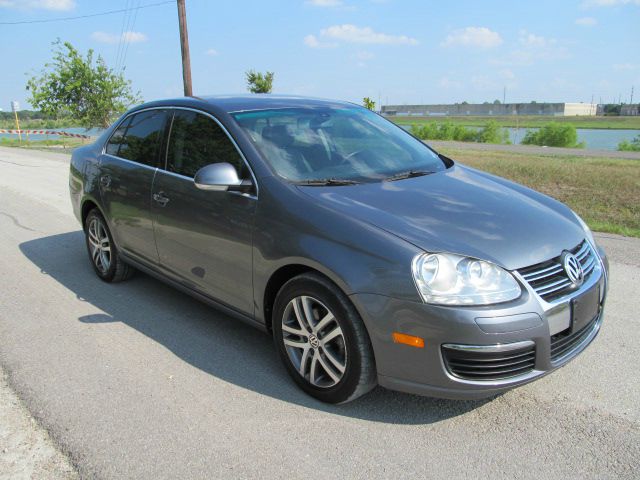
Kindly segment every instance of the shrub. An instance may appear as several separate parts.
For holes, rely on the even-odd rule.
[[[536,131],[532,130],[528,130],[521,144],[560,147],[571,147],[584,148],[584,143],[577,144],[577,133],[576,128],[572,125],[552,122],[545,125]]]
[[[616,148],[620,151],[640,151],[640,135],[637,135],[631,142],[627,141],[626,140],[618,144],[618,148]]]
[[[436,122],[431,122],[420,125],[412,125],[412,134],[417,137],[424,140],[442,140],[471,142],[492,143],[496,144],[509,143],[508,131],[501,129],[496,121],[490,121],[486,123],[482,129],[478,130],[449,122],[440,123]]]
[[[481,143],[502,144],[508,144],[510,143],[508,130],[500,128],[497,122],[492,120],[487,122],[482,129],[476,132],[476,141]]]

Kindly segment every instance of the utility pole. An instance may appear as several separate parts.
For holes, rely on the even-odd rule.
[[[631,89],[630,101],[630,105],[633,104],[634,88],[634,86],[632,86]]]
[[[192,87],[190,60],[188,36],[186,16],[185,0],[177,0],[180,37],[181,50],[184,91],[184,95],[188,97],[193,96]]]
[[[506,102],[506,86],[504,86],[503,91],[503,104],[507,103]]]

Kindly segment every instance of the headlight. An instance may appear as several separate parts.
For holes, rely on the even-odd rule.
[[[518,298],[521,293],[521,288],[512,275],[503,269],[492,263],[472,258],[447,253],[433,254],[419,254],[414,258],[412,267],[415,283],[423,299],[427,303],[447,305],[484,305],[508,301]]]
[[[588,240],[594,248],[596,247],[596,243],[592,233],[589,227],[576,212],[572,211],[572,212],[582,227]]]

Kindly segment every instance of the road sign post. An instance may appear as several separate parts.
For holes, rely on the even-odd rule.
[[[20,145],[22,140],[19,122],[18,112],[19,108],[19,104],[16,100],[11,102],[11,107],[14,114],[15,120],[16,128],[18,131],[19,141]]]

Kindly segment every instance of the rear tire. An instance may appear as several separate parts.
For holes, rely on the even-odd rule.
[[[377,385],[377,377],[373,349],[366,329],[359,315],[345,294],[333,283],[319,274],[309,273],[294,277],[282,287],[277,296],[272,315],[273,338],[279,355],[292,379],[308,394],[324,402],[336,404],[352,401],[368,392]]]
[[[135,270],[121,259],[112,237],[111,233],[104,218],[96,208],[90,211],[85,220],[85,236],[87,248],[90,260],[95,272],[99,278],[106,282],[113,283],[123,281],[131,277]]]

